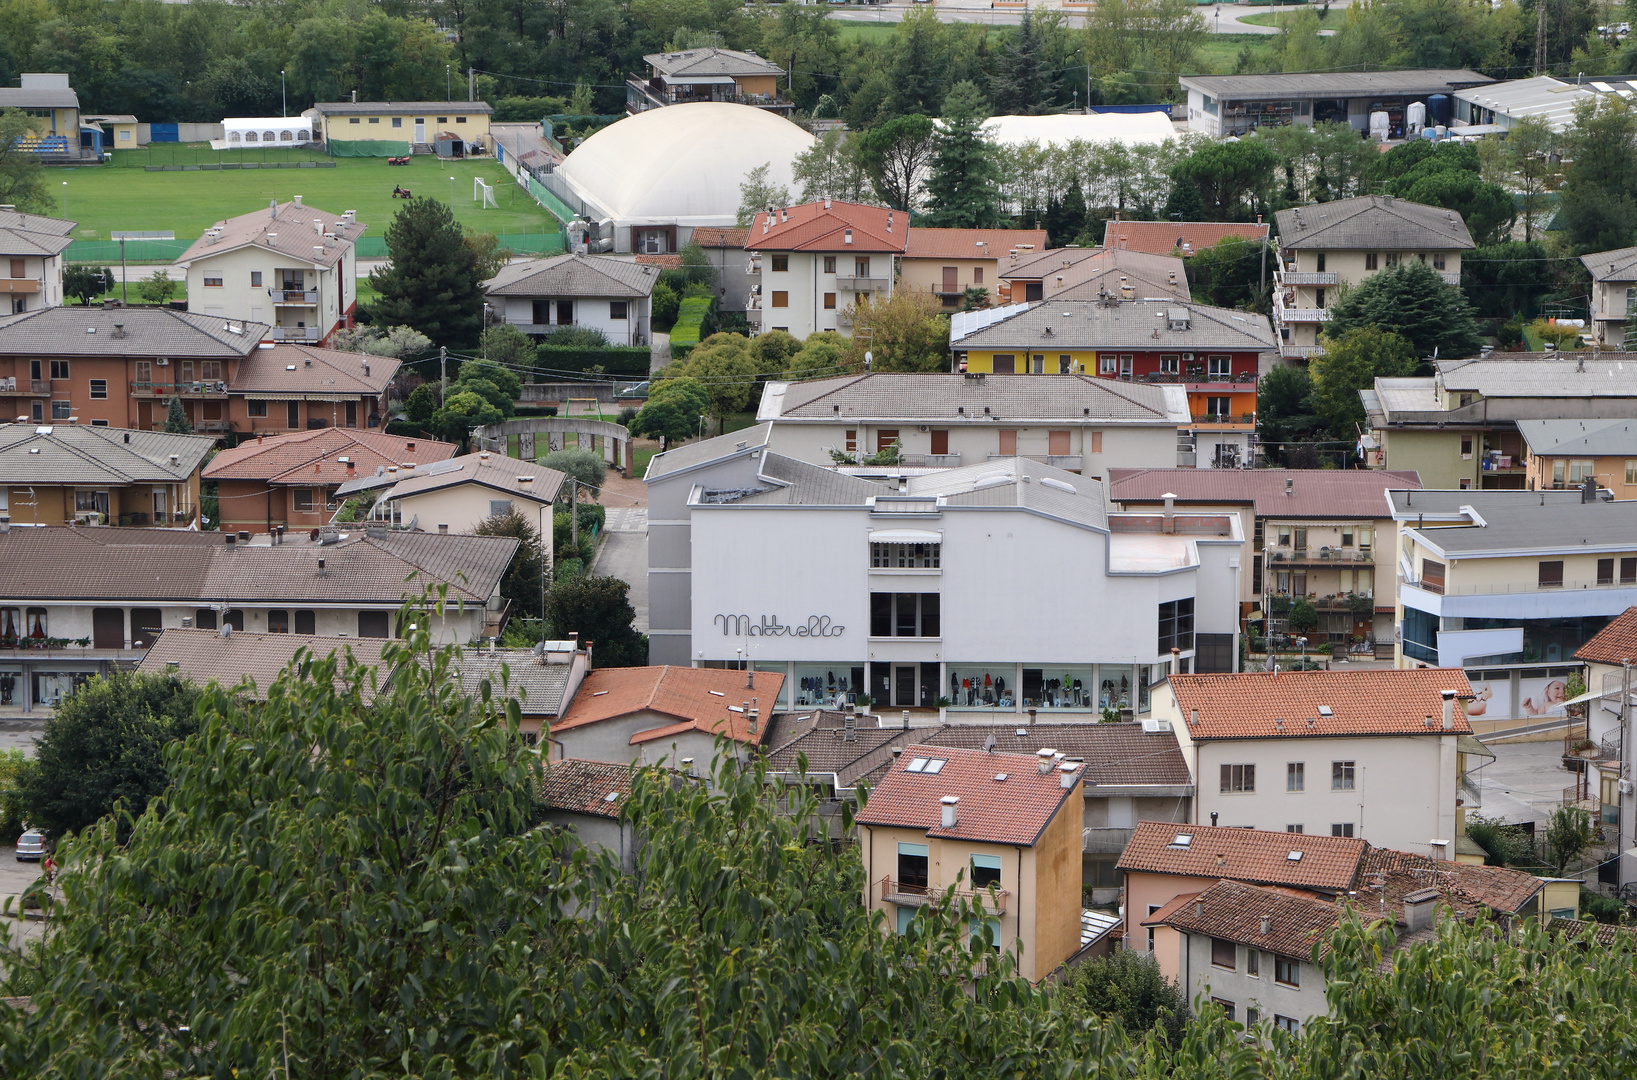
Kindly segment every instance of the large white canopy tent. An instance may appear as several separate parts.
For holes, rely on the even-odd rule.
[[[217,149],[267,148],[290,148],[311,146],[313,122],[307,116],[284,118],[228,118],[223,120],[224,136],[221,140],[212,140],[212,148]]]

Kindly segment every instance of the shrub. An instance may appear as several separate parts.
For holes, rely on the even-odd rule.
[[[586,348],[599,348],[608,346],[608,339],[602,331],[594,328],[573,326],[559,326],[541,337],[541,344],[559,347]]]
[[[680,302],[678,315],[670,336],[672,360],[683,359],[704,337],[709,336],[709,324],[714,306],[714,299],[708,296],[688,296]]]
[[[655,330],[668,330],[675,322],[679,311],[680,298],[677,292],[662,280],[655,285],[651,298],[651,322]]]
[[[557,562],[555,568],[555,580],[559,582],[573,580],[584,575],[584,561],[579,558],[568,558]]]
[[[606,374],[640,377],[646,377],[650,372],[652,354],[647,346],[611,346],[595,347],[543,344],[538,347],[536,381],[550,381],[554,374],[560,372],[584,372],[596,369]]]
[[[581,486],[589,490],[593,497],[598,494],[606,474],[606,464],[601,456],[592,450],[571,448],[549,453],[540,462],[543,466],[559,471],[580,481]],[[567,487],[562,494],[567,495]]]

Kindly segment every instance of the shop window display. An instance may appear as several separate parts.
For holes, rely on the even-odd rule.
[[[974,666],[949,664],[946,683],[953,708],[1010,709],[1015,708],[1017,688],[1014,684],[1016,668],[1012,665]]]
[[[798,663],[794,667],[794,690],[796,707],[820,707],[838,709],[850,702],[855,702],[858,694],[863,693],[864,667],[844,664]]]
[[[1075,710],[1092,710],[1102,708],[1098,701],[1096,670],[1092,665],[1058,665],[1049,667],[1024,667],[1021,685],[1022,704],[1024,708]]]

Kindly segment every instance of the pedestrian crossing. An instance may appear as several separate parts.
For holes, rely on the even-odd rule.
[[[605,510],[604,530],[608,532],[620,532],[643,533],[647,532],[647,507],[610,507]]]

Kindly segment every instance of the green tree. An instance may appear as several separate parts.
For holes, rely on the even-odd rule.
[[[521,389],[521,382],[516,373],[533,370],[537,356],[537,348],[534,342],[515,326],[508,323],[500,323],[489,327],[484,332],[482,340],[482,351],[485,362],[512,374]]]
[[[481,395],[471,390],[448,393],[443,405],[434,412],[429,422],[429,427],[438,438],[463,444],[473,428],[498,423],[505,419],[504,414]]]
[[[607,467],[602,457],[594,451],[586,449],[571,448],[551,452],[541,460],[541,464],[576,479],[580,490],[586,491],[594,498],[599,497],[606,475]],[[561,492],[563,498],[569,497],[571,489],[566,483]]]
[[[1002,51],[1002,56],[990,80],[990,89],[996,107],[1002,115],[1021,115],[1053,112],[1052,86],[1041,57],[1042,42],[1036,31],[1034,12],[1025,7],[1017,30]],[[949,99],[945,98],[943,120],[949,121]],[[973,86],[971,97],[977,97],[977,89]],[[960,83],[950,93],[956,94]]]
[[[57,834],[77,833],[113,812],[121,802],[131,814],[141,814],[151,800],[163,794],[170,780],[164,757],[168,746],[193,734],[197,727],[195,712],[201,689],[173,676],[119,670],[82,684],[55,709],[36,743],[34,761],[19,777],[16,796],[27,821]]]
[[[63,270],[63,285],[65,294],[79,299],[82,304],[89,304],[91,300],[110,289],[110,281],[104,278],[103,271],[95,267],[82,264],[68,264]]]
[[[583,576],[554,584],[547,596],[547,616],[554,633],[562,636],[576,632],[579,641],[594,643],[594,662],[599,668],[647,665],[647,638],[634,628],[635,612],[628,599],[629,586],[625,581],[610,577]]]
[[[1535,223],[1547,206],[1547,195],[1559,169],[1550,160],[1557,138],[1546,119],[1536,116],[1526,116],[1513,119],[1505,140],[1497,142],[1486,140],[1480,144],[1480,155],[1489,154],[1495,159],[1494,164],[1485,161],[1485,176],[1493,182],[1516,191],[1520,195],[1519,211],[1523,219],[1526,243],[1534,241]]]
[[[1590,813],[1580,807],[1570,806],[1559,806],[1553,813],[1547,825],[1544,838],[1551,862],[1557,876],[1562,877],[1569,866],[1583,856],[1595,839],[1596,831]]]
[[[798,155],[793,168],[794,181],[801,185],[801,199],[806,203],[826,198],[854,202],[862,201],[870,191],[869,179],[859,160],[859,140],[853,133],[841,128],[834,128],[819,135],[811,148]],[[792,5],[791,10],[800,10],[800,5]]]
[[[1326,335],[1324,351],[1310,362],[1313,408],[1335,439],[1351,439],[1356,433],[1356,426],[1366,418],[1359,391],[1373,388],[1375,378],[1408,376],[1416,369],[1418,358],[1408,342],[1398,334],[1371,326],[1353,328],[1338,335]]]
[[[1084,40],[1093,75],[1101,79],[1141,72],[1141,81],[1170,86],[1179,74],[1196,68],[1198,52],[1211,37],[1209,26],[1192,0],[1105,0],[1085,16]]]
[[[710,396],[704,384],[695,379],[682,377],[670,377],[653,383],[648,401],[638,413],[630,429],[632,433],[658,439],[663,435],[669,446],[699,434],[700,420],[710,407]]]
[[[1442,207],[1454,211],[1463,218],[1479,246],[1502,242],[1509,236],[1516,212],[1511,196],[1500,186],[1483,181],[1476,172],[1446,170],[1419,177],[1408,187],[1403,196],[1413,202]]]
[[[1629,246],[1637,234],[1637,110],[1622,98],[1599,96],[1598,101],[1577,106],[1574,123],[1559,136],[1559,145],[1572,165],[1565,172],[1555,224],[1569,253],[1574,255]]]
[[[1372,275],[1332,305],[1328,333],[1338,338],[1354,328],[1369,327],[1391,331],[1404,338],[1419,357],[1462,358],[1477,352],[1480,344],[1477,328],[1464,294],[1455,286],[1445,283],[1439,273],[1423,262],[1412,260]]]
[[[1309,438],[1320,425],[1312,399],[1312,382],[1308,370],[1291,367],[1276,367],[1258,379],[1258,439],[1265,446],[1274,448]]]
[[[192,434],[195,430],[179,397],[173,396],[168,404],[166,419],[164,425],[164,431],[172,434]]]
[[[941,129],[938,133],[926,191],[932,226],[950,228],[994,228],[1000,221],[999,173],[994,145],[985,138],[982,128],[989,115],[988,106],[973,83],[965,81],[956,84],[944,102]]]
[[[1483,317],[1503,318],[1515,313],[1538,311],[1540,301],[1553,287],[1552,263],[1544,244],[1509,241],[1487,247],[1480,247],[1466,253],[1462,260],[1462,287],[1475,313]]]
[[[789,189],[768,179],[772,163],[768,162],[751,169],[739,186],[741,199],[736,222],[741,227],[749,226],[757,214],[764,211],[769,207],[787,207],[791,202]]]
[[[861,296],[853,311],[854,334],[850,341],[849,363],[853,370],[864,369],[866,352],[870,353],[870,371],[924,372],[949,370],[949,322],[938,301],[927,292],[899,289],[889,299],[877,300]]]
[[[522,379],[512,369],[502,366],[502,361],[479,359],[463,361],[456,379],[450,389],[450,393],[458,393],[469,389],[478,392],[505,415],[514,415],[516,402],[520,398],[522,390]]]
[[[138,286],[139,295],[150,304],[166,304],[178,290],[180,283],[171,279],[167,270],[161,269],[155,271],[147,278],[141,281]]]
[[[774,329],[760,334],[750,342],[750,348],[760,372],[778,372],[783,370],[788,360],[802,349],[802,342],[787,332]]]
[[[424,425],[430,421],[438,408],[438,391],[434,384],[422,383],[411,392],[405,403],[405,415],[411,422]]]
[[[937,134],[932,119],[918,113],[896,117],[858,136],[860,163],[880,199],[896,210],[907,211],[919,201],[922,174],[931,162],[937,146]]]
[[[1236,236],[1225,237],[1213,246],[1197,250],[1187,261],[1187,275],[1191,285],[1191,294],[1198,301],[1224,307],[1263,311],[1269,310],[1271,293],[1263,287],[1263,243]]]
[[[820,331],[811,335],[804,341],[800,350],[788,359],[783,375],[788,379],[813,379],[843,374],[847,369],[847,360],[850,341],[835,331]]]
[[[1307,598],[1301,597],[1294,600],[1287,618],[1287,627],[1292,634],[1302,635],[1310,633],[1318,627],[1318,620],[1315,607]]]
[[[379,326],[362,325],[337,331],[333,339],[333,347],[338,350],[364,352],[371,355],[404,359],[423,356],[432,350],[430,338],[408,326],[399,325],[388,328],[384,333]]]
[[[655,283],[650,299],[652,326],[657,331],[662,332],[670,329],[677,317],[680,301],[679,293],[663,280]]]
[[[470,230],[463,227],[462,235],[463,241],[472,254],[474,271],[480,283],[494,278],[514,255],[513,251],[500,245],[498,236],[491,232]]]
[[[0,749],[0,834],[10,838],[18,836],[29,823],[21,798],[20,787],[24,774],[33,766],[33,762],[21,748]]]
[[[721,425],[729,415],[746,410],[757,382],[758,364],[748,339],[738,334],[718,333],[705,338],[690,352],[686,360],[672,365],[666,374],[694,379],[708,392],[710,400],[709,413]]]
[[[501,595],[510,603],[513,616],[538,620],[541,616],[543,585],[546,567],[538,524],[514,507],[501,514],[493,515],[480,522],[473,531],[476,535],[513,537],[521,542],[501,583]]]
[[[1161,973],[1153,954],[1120,948],[1107,956],[1087,961],[1071,969],[1057,995],[1057,1006],[1070,1017],[1091,1016],[1118,1020],[1126,1032],[1137,1037],[1158,1027],[1167,1042],[1174,1046],[1180,1043],[1189,1011],[1186,992]]]
[[[1204,210],[1204,219],[1211,221],[1251,221],[1266,200],[1266,191],[1278,160],[1273,150],[1260,140],[1243,139],[1235,142],[1212,142],[1200,147],[1172,168],[1170,177],[1177,184],[1191,184],[1198,190]]]
[[[26,213],[49,214],[53,211],[52,197],[45,180],[43,167],[37,155],[22,148],[18,142],[32,129],[32,122],[22,109],[8,108],[0,111],[0,203],[9,204]]]
[[[379,299],[365,308],[368,321],[376,325],[407,325],[440,344],[465,346],[479,340],[482,298],[475,258],[448,206],[431,198],[417,197],[396,214],[385,235],[390,261],[370,274],[370,284],[379,294]]]

